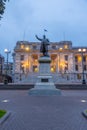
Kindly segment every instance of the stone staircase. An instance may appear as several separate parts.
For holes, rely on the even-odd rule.
[[[38,74],[37,73],[33,74],[34,73],[29,73],[26,77],[26,74],[22,79],[22,80],[18,82],[22,83],[26,83],[25,84],[29,83],[32,84],[36,83]]]
[[[51,74],[53,78],[53,82],[56,84],[68,84],[73,83],[71,84],[77,83],[81,83],[81,80],[77,80],[73,79],[72,80],[67,78],[66,75],[62,75],[57,73],[55,74]],[[29,84],[30,83],[31,84],[35,84],[37,81],[37,76],[39,76],[39,73],[30,73],[27,75],[23,75],[22,80],[18,82],[20,83]]]

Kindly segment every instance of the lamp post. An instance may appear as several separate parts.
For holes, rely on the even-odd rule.
[[[86,51],[86,49],[80,49],[77,51],[81,52],[82,58],[82,84],[86,84],[85,78],[84,75],[84,64],[83,55]]]
[[[5,52],[7,56],[6,63],[6,77],[8,74],[8,63],[9,53],[10,53],[12,52],[7,49],[5,49],[4,52]],[[5,79],[6,83],[7,81],[6,82],[7,78],[7,76]]]

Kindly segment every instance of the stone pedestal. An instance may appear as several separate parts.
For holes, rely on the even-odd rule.
[[[49,95],[61,95],[61,91],[58,89],[56,89],[55,85],[54,85],[50,71],[50,67],[51,59],[49,56],[42,56],[44,57],[40,57],[39,60],[40,65],[39,68],[39,76],[37,77],[37,81],[34,88],[30,90],[29,91],[29,95],[44,95],[42,96]]]

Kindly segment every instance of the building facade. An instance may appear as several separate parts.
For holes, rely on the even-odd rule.
[[[73,47],[71,41],[62,41],[58,42],[51,42],[49,46],[48,45],[49,55],[50,56],[52,61],[51,60],[50,69],[52,76],[53,74],[53,79],[55,83],[82,83],[83,80],[87,81],[87,47]],[[39,75],[39,65],[38,58],[43,54],[39,52],[41,43],[39,42],[38,42],[19,41],[18,41],[14,49],[13,58],[14,64],[13,64],[14,82],[29,83],[35,83],[37,75]]]
[[[8,65],[7,62],[4,63],[3,74],[6,74],[12,77],[13,73],[13,63],[12,62],[8,62]]]

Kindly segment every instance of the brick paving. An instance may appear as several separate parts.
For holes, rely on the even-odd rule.
[[[71,90],[73,91],[67,90],[62,90],[62,96],[29,96],[28,94],[28,90],[1,90],[0,93],[0,109],[6,109],[12,112],[11,116],[0,126],[0,130],[87,130],[87,120],[82,116],[81,112],[85,109],[87,108],[87,102],[80,102],[82,101],[80,100],[85,100],[87,101],[87,90]],[[1,102],[4,100],[8,100],[8,102]]]

